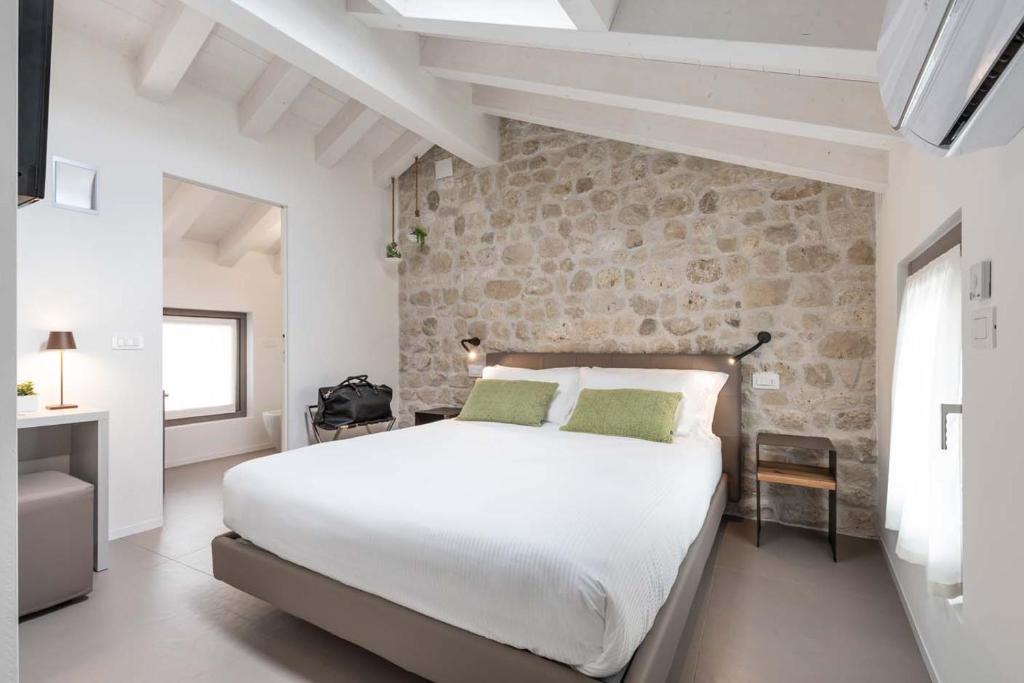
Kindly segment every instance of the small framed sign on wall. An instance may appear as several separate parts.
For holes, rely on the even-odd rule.
[[[95,214],[98,214],[98,191],[97,186],[98,174],[96,168],[85,164],[58,157],[53,157],[54,207]]]

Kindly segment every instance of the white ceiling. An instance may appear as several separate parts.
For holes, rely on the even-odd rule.
[[[137,58],[160,20],[167,4],[165,0],[55,0],[54,21],[65,28],[87,34],[131,59]],[[257,81],[273,57],[272,53],[219,23],[214,28],[184,75],[185,81],[237,104]],[[312,135],[322,130],[350,98],[314,77],[284,114],[292,123],[306,127]],[[406,130],[388,120],[382,120],[350,152],[372,160],[401,136]]]
[[[202,209],[180,239],[190,240],[218,246],[258,207],[272,207],[268,204],[227,192],[213,191],[213,197]],[[272,255],[280,252],[281,240],[281,231],[280,208],[274,207],[276,211],[276,226],[257,235],[248,245],[247,251],[255,251]],[[165,205],[172,201],[182,187],[193,184],[166,176],[163,182],[163,188]]]
[[[493,114],[879,191],[886,185],[889,149],[898,141],[885,122],[877,86],[875,46],[886,0],[397,0],[55,0],[57,23],[90,35],[137,62],[139,95],[165,101],[182,80],[237,104],[241,131],[259,139],[282,119],[308,130],[318,162],[329,165],[353,156],[371,164],[374,179],[383,186],[435,143],[477,166],[498,162],[500,146]]]
[[[53,8],[53,21],[62,27],[87,34],[131,58],[135,58],[160,21],[166,3],[160,0],[55,0]],[[236,103],[242,99],[266,68],[273,54],[227,28],[217,24],[185,74],[184,80]],[[324,127],[349,99],[344,94],[314,79],[292,104],[286,115],[315,132]]]

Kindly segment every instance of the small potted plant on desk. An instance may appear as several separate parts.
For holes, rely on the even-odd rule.
[[[38,396],[35,391],[34,383],[31,381],[26,381],[16,385],[17,393],[17,413],[28,413],[37,411],[39,406],[38,400]]]

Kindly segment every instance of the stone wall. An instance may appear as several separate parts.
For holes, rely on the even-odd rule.
[[[840,449],[840,530],[872,536],[875,479],[874,306],[874,199],[871,193],[519,122],[502,122],[502,164],[479,169],[455,158],[455,176],[435,182],[433,161],[450,155],[435,147],[420,166],[420,219],[414,217],[412,171],[400,178],[400,231],[405,235],[417,219],[429,234],[425,250],[403,239],[400,285],[400,391],[402,424],[409,424],[416,408],[463,403],[472,384],[458,339],[479,335],[485,351],[735,352],[751,344],[758,330],[770,330],[775,340],[744,360],[744,496],[734,512],[753,515],[753,439],[759,430],[827,435]],[[828,518],[823,493],[767,486],[762,501],[765,518],[821,528]],[[752,391],[749,374],[762,369],[781,373],[781,391]]]

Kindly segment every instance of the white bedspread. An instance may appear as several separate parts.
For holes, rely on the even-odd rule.
[[[719,440],[684,436],[672,444],[558,431],[552,424],[539,428],[449,420],[420,427],[303,448],[242,463],[224,476],[224,523],[249,541],[287,560],[465,630],[569,664],[585,674],[600,678],[621,671],[645,636],[675,580],[681,561],[702,525],[722,469]]]

